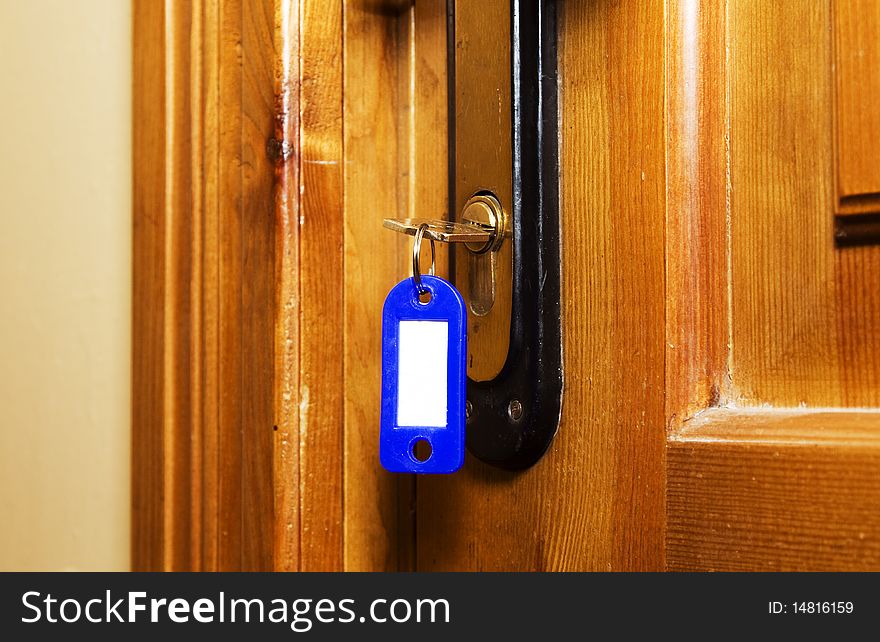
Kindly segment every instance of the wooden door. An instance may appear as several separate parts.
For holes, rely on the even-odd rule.
[[[134,556],[137,568],[391,570],[843,570],[880,568],[880,238],[880,160],[875,139],[880,125],[880,4],[872,1],[566,0],[559,4],[563,339],[565,383],[560,431],[547,455],[529,471],[506,474],[470,458],[455,476],[413,478],[385,473],[377,464],[380,311],[385,292],[406,273],[407,242],[381,227],[381,218],[422,211],[446,215],[446,0],[262,0],[201,0],[172,7],[135,2],[135,99]]]
[[[563,315],[566,384],[560,433],[544,460],[524,474],[500,473],[472,461],[462,475],[418,480],[417,567],[427,570],[865,570],[880,566],[880,376],[880,248],[876,244],[880,162],[875,139],[880,123],[880,2],[697,2],[669,0],[665,2],[563,2],[560,28]]]
[[[716,266],[725,275],[724,290],[708,298],[727,309],[722,368],[716,368],[722,386],[710,408],[672,425],[667,448],[667,566],[672,569],[841,570],[877,570],[880,560],[880,417],[876,410],[880,401],[880,255],[876,222],[880,208],[880,156],[874,144],[880,123],[880,3],[839,0],[831,2],[729,2],[726,12],[709,17],[709,57],[697,74],[720,75],[725,98],[725,154],[715,170],[726,201],[726,258]],[[677,221],[683,243],[693,231],[686,219]],[[681,149],[687,156],[687,123],[679,132]],[[685,71],[679,94],[686,97],[690,79]],[[689,283],[678,281],[680,290],[692,289]]]

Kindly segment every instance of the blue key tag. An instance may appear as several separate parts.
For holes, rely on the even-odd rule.
[[[390,291],[384,303],[382,331],[382,391],[380,449],[380,462],[390,472],[419,473],[451,473],[457,471],[464,462],[466,383],[466,313],[463,298],[453,285],[440,277],[418,274],[416,246],[414,250],[414,276],[399,283]],[[419,300],[419,291],[431,293],[430,300],[425,304]]]

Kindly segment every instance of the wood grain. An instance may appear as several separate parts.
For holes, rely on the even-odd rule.
[[[275,565],[274,423],[276,296],[275,267],[275,184],[273,167],[266,156],[266,141],[273,134],[275,114],[276,25],[283,4],[207,0],[174,4],[167,15],[152,2],[135,3],[135,121],[133,414],[133,567],[142,570],[271,570]]]
[[[133,176],[133,271],[132,295],[134,304],[132,332],[133,356],[132,367],[132,571],[163,568],[164,560],[164,434],[155,428],[154,421],[163,417],[164,293],[165,276],[164,163],[166,121],[163,107],[165,103],[164,50],[164,6],[156,3],[135,2],[133,6],[133,71],[136,81],[133,105],[133,120],[141,125],[133,128],[133,148],[157,163],[135,164]]]
[[[135,283],[147,284],[133,293],[135,322],[133,396],[152,395],[158,383],[162,393],[157,405],[133,404],[133,428],[134,452],[134,495],[152,503],[148,512],[133,511],[133,567],[145,570],[192,570],[267,566],[261,550],[265,522],[273,518],[271,496],[266,494],[264,441],[265,413],[271,411],[271,382],[243,376],[249,367],[258,372],[272,357],[272,334],[264,331],[273,321],[272,304],[264,305],[272,286],[271,257],[272,221],[264,216],[242,219],[242,206],[261,211],[272,190],[271,174],[246,176],[240,171],[242,151],[263,150],[263,132],[244,130],[242,112],[254,123],[271,123],[271,112],[261,101],[241,98],[243,71],[266,70],[261,58],[237,55],[242,22],[256,17],[233,3],[200,2],[180,3],[164,13],[145,1],[135,6],[135,175],[138,186],[150,180],[150,191],[135,191]],[[253,537],[243,537],[243,495],[249,500]],[[269,314],[243,315],[244,305],[269,310]],[[249,42],[251,48],[272,51],[264,42]],[[149,454],[154,445],[162,447],[162,458]],[[157,515],[161,515],[162,536],[155,533]],[[221,20],[228,40],[216,35]],[[148,320],[162,318],[161,329]],[[243,434],[254,439],[247,447]]]
[[[849,197],[871,195],[880,200],[880,147],[876,143],[880,136],[880,111],[876,108],[880,97],[880,4],[872,0],[836,0],[833,4],[835,44],[835,105],[836,127],[837,197],[842,200]],[[872,211],[880,211],[880,202],[874,201]]]
[[[201,359],[193,359],[198,365],[200,376],[195,383],[202,388],[197,392],[200,410],[197,422],[201,435],[201,457],[195,458],[201,468],[194,467],[194,477],[201,481],[201,516],[193,516],[194,521],[201,524],[201,558],[196,568],[205,571],[217,570],[219,566],[220,540],[219,450],[220,446],[220,351],[220,288],[209,286],[220,282],[220,207],[222,200],[220,174],[221,144],[219,90],[221,33],[211,26],[220,23],[220,3],[201,1],[196,6],[200,19],[194,21],[194,42],[201,42],[205,56],[194,56],[194,69],[202,81],[194,86],[191,112],[198,124],[193,129],[193,143],[200,152],[193,155],[192,162],[195,179],[193,217],[201,221],[201,233],[197,235],[200,259],[194,272],[193,283],[200,287],[193,294],[195,301],[193,305],[198,315],[197,331],[200,339],[193,347],[201,353]]]
[[[664,57],[664,14],[662,2],[561,2],[562,152],[563,326],[566,375],[562,422],[550,451],[535,467],[519,474],[501,473],[468,457],[464,470],[454,476],[420,479],[418,499],[418,570],[658,570],[663,568],[664,332],[664,277],[665,155],[663,61]]]
[[[721,409],[709,411],[685,424],[669,441],[667,487],[669,512],[667,546],[669,570],[760,571],[863,571],[880,569],[880,477],[876,474],[880,463],[880,414],[860,412],[768,411],[732,411]]]
[[[198,285],[192,286],[199,262],[198,219],[187,215],[197,199],[191,159],[196,151],[190,134],[197,127],[192,113],[186,109],[192,104],[193,87],[196,83],[189,54],[193,24],[198,19],[194,11],[170,9],[166,23],[166,43],[171,49],[172,81],[166,92],[169,128],[166,133],[165,186],[166,249],[167,253],[165,296],[165,336],[164,385],[167,404],[165,410],[165,463],[166,500],[171,503],[165,514],[164,537],[166,543],[164,564],[171,569],[181,569],[198,562],[200,550],[190,544],[201,541],[200,527],[193,518],[201,513],[200,485],[194,470],[201,453],[201,426],[196,424],[200,404],[196,398],[200,353],[190,348],[198,342]],[[172,515],[190,514],[190,519],[174,520]]]
[[[410,120],[413,142],[410,163],[410,200],[409,211],[420,209],[439,218],[446,218],[449,210],[448,200],[447,79],[446,0],[419,0],[414,3],[412,20],[414,44],[412,48],[413,105],[414,110]],[[438,247],[438,273],[445,274],[447,257],[446,248]]]
[[[732,351],[733,401],[747,406],[752,404],[872,407],[880,404],[880,317],[876,300],[876,275],[880,268],[880,247],[836,249],[833,237],[834,190],[832,128],[832,18],[829,3],[745,1],[729,4],[731,240]]]
[[[134,69],[137,90],[134,105],[134,194],[133,283],[133,386],[132,425],[133,455],[132,567],[141,570],[160,568],[179,570],[202,567],[204,533],[202,528],[205,505],[200,472],[203,443],[201,385],[202,350],[200,288],[202,257],[201,236],[204,222],[200,215],[190,216],[193,205],[201,202],[193,163],[201,130],[200,115],[190,111],[199,80],[190,61],[191,38],[201,36],[194,26],[200,19],[199,6],[188,3],[164,8],[138,3],[135,7],[135,50]]]
[[[134,197],[133,384],[133,568],[141,570],[181,570],[213,568],[218,554],[217,497],[215,468],[218,425],[216,402],[219,384],[210,366],[217,363],[216,337],[218,298],[209,284],[217,278],[216,191],[209,164],[202,164],[203,148],[213,148],[216,131],[211,128],[212,114],[203,109],[207,78],[214,70],[201,64],[204,48],[216,45],[205,27],[217,5],[182,3],[163,9],[147,2],[135,3]]]
[[[343,285],[346,279],[343,268],[344,215],[343,208],[343,107],[342,2],[312,1],[302,3],[300,57],[300,132],[301,140],[300,171],[300,282],[299,286],[301,377],[299,396],[300,478],[301,570],[343,570],[343,564]]]
[[[273,453],[275,416],[274,407],[274,380],[275,282],[274,243],[275,221],[273,169],[266,152],[266,143],[274,133],[276,49],[274,36],[279,5],[269,0],[242,3],[242,117],[240,174],[242,183],[241,224],[241,334],[238,345],[242,353],[239,375],[241,392],[242,498],[241,571],[267,571],[273,569],[274,531]]]
[[[240,335],[241,301],[240,211],[242,194],[241,177],[241,112],[242,78],[240,55],[235,47],[241,40],[241,4],[233,1],[220,3],[219,10],[218,84],[220,88],[218,110],[218,253],[219,304],[218,309],[218,397],[219,415],[218,438],[218,569],[241,569],[242,502],[241,449],[241,393],[240,389],[241,351],[229,348],[237,344]]]
[[[301,17],[306,3],[286,2],[277,7],[274,48],[278,56],[275,72],[275,105],[273,138],[268,142],[267,152],[274,163],[275,256],[274,417],[273,485],[275,521],[274,526],[274,571],[297,571],[303,562],[301,550],[302,521],[301,516],[301,445],[299,404],[301,376],[300,367],[302,355],[299,337],[304,336],[297,305],[300,299],[300,267],[301,245],[306,245],[300,227],[301,202],[299,198],[302,173],[298,159],[302,158],[301,111],[301,62],[297,46],[302,47],[308,25]]]
[[[385,295],[401,276],[397,237],[381,227],[381,218],[400,215],[399,188],[402,182],[398,162],[398,115],[401,104],[397,83],[399,8],[380,8],[366,0],[346,0],[344,12],[344,198],[344,261],[346,278],[340,283],[344,293],[344,498],[344,569],[349,570],[395,570],[398,565],[398,478],[382,470],[377,457],[379,417],[381,310]]]
[[[670,424],[675,425],[686,419],[696,411],[715,404],[727,394],[729,345],[728,328],[727,148],[727,34],[726,3],[667,2],[666,41],[667,166],[666,189],[666,333],[666,413]]]

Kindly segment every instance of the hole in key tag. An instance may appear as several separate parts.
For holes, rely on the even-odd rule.
[[[415,238],[413,277],[400,282],[389,292],[384,303],[382,329],[382,394],[380,440],[380,462],[389,472],[432,473],[453,473],[463,465],[465,444],[466,366],[466,312],[463,298],[452,284],[436,276],[419,274],[417,260],[421,234]]]

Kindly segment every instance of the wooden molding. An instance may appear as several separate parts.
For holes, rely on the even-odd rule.
[[[666,33],[666,258],[666,412],[669,426],[677,425],[697,411],[718,403],[728,392],[729,323],[727,150],[723,143],[729,135],[727,107],[727,11],[724,3],[699,3],[674,0],[667,4]]]
[[[834,1],[832,6],[834,29],[834,58],[833,62],[834,88],[835,236],[838,246],[873,245],[880,243],[880,157],[876,141],[880,133],[880,113],[875,106],[880,93],[880,75],[876,72],[880,61],[880,7],[874,2],[862,0]]]
[[[859,197],[839,198],[837,178],[841,129],[832,107],[835,95],[840,117],[840,73],[835,94],[833,10],[843,3],[674,3],[667,5],[667,46],[666,409],[669,434],[666,453],[666,566],[673,570],[863,570],[880,565],[877,512],[880,487],[875,483],[880,415],[862,409],[877,406],[877,290],[878,248],[841,248],[832,233],[836,205]],[[853,184],[871,185],[875,165],[860,163],[871,156],[859,151],[871,126],[849,121],[846,140],[853,163],[844,167]],[[848,217],[848,230],[876,236],[876,220],[864,215]],[[843,115],[871,118],[875,113],[850,104]],[[869,85],[853,85],[847,100],[861,99]],[[834,407],[837,411],[794,409],[799,406]],[[874,28],[850,19],[850,28]],[[798,23],[797,33],[783,26]],[[851,12],[861,3],[847,3]]]
[[[446,15],[444,0],[418,3],[363,0],[194,0],[172,3],[134,1],[134,135],[133,518],[132,557],[135,570],[394,570],[414,565],[414,483],[383,472],[373,456],[378,423],[379,355],[378,311],[389,285],[405,275],[405,241],[381,229],[381,218],[410,212],[417,205],[441,215],[446,211],[445,103],[445,43],[432,26],[425,45],[413,46],[414,31]]]
[[[669,570],[692,571],[865,571],[880,568],[880,449],[880,413],[797,410],[778,411],[714,409],[701,414],[669,437],[667,456],[667,490],[668,512],[667,557]]]
[[[272,29],[282,3],[188,2],[165,4],[138,0],[134,5],[134,150],[133,501],[133,568],[139,570],[269,570],[278,551],[297,551],[272,526],[290,508],[273,494],[278,476],[291,473],[273,469],[274,455],[288,452],[285,439],[297,433],[275,418],[281,406],[275,398],[276,327],[295,331],[296,316],[275,301],[295,273],[295,258],[275,251],[276,239],[295,246],[295,204],[276,198],[297,175],[289,163],[274,167],[266,152],[267,140],[294,132],[299,122],[276,118],[275,96],[286,96],[291,86],[275,73],[285,62],[271,56],[277,41],[291,36]]]
[[[880,7],[871,0],[835,0],[832,5],[834,37],[833,70],[834,77],[835,178],[838,214],[880,213],[880,150],[876,143],[880,133],[880,112],[875,105],[880,92],[880,75],[876,72],[880,61]]]

